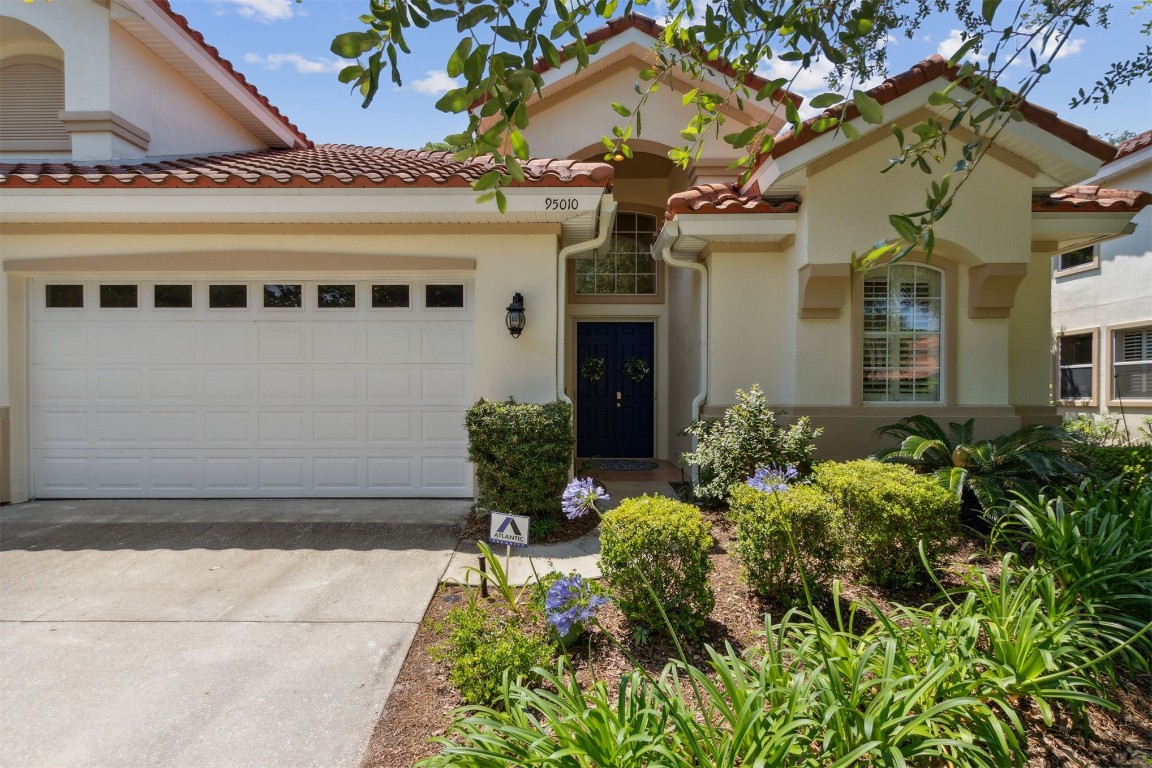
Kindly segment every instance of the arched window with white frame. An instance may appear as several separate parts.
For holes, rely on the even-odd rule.
[[[943,401],[942,381],[943,271],[921,264],[897,263],[869,271],[863,278],[862,397],[863,402],[907,402],[938,403]]]

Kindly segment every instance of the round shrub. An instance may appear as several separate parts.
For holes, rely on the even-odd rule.
[[[864,577],[879,584],[898,586],[917,583],[926,577],[917,547],[922,540],[930,563],[941,554],[956,531],[960,501],[931,475],[919,475],[909,466],[863,460],[849,462],[825,462],[815,466],[812,482],[844,510],[849,539],[858,560],[855,564]]]
[[[474,704],[495,704],[501,696],[504,673],[512,679],[522,679],[529,685],[535,685],[540,679],[534,668],[550,666],[556,648],[549,639],[533,631],[516,618],[496,616],[476,603],[450,610],[439,630],[447,632],[446,640],[429,650],[433,659],[450,665],[449,680],[459,691],[464,702]]]
[[[477,478],[477,505],[485,509],[544,518],[560,519],[562,494],[568,482],[574,447],[571,406],[566,403],[524,404],[513,401],[497,402],[481,399],[467,411],[465,420],[469,441],[469,459],[474,465]]]
[[[712,546],[711,528],[697,507],[663,497],[645,496],[624,500],[614,509],[604,513],[601,523],[601,571],[612,588],[615,602],[630,622],[652,630],[667,630],[660,610],[661,606],[674,632],[689,637],[698,637],[715,603],[715,598],[709,582],[711,567],[709,552]]]
[[[805,416],[786,427],[780,424],[758,384],[748,391],[736,390],[737,402],[726,410],[720,418],[697,421],[683,431],[698,439],[696,451],[682,455],[684,463],[698,465],[700,473],[699,482],[694,489],[697,498],[711,503],[726,499],[732,486],[743,481],[758,469],[772,465],[781,466],[792,465],[806,475],[815,447],[813,441],[822,431],[812,427]]]
[[[735,523],[735,544],[733,555],[740,564],[744,580],[761,595],[775,598],[787,604],[799,602],[803,597],[802,577],[806,577],[813,591],[828,592],[844,554],[844,524],[842,511],[825,493],[811,486],[792,486],[785,491],[769,493],[740,485],[733,487],[730,499],[730,514]],[[803,571],[798,566],[789,535],[795,544]]]

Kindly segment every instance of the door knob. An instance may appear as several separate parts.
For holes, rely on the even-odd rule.
[[[616,398],[619,402],[622,398],[622,394],[621,390],[616,392]]]

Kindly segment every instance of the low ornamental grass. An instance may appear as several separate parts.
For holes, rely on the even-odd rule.
[[[755,765],[806,768],[837,766],[1025,766],[1028,724],[1019,712],[1030,706],[1051,726],[1059,707],[1076,715],[1089,704],[1114,707],[1103,697],[1117,661],[1139,669],[1130,659],[1146,653],[1150,627],[1143,615],[1152,600],[1149,578],[1152,490],[1146,482],[1133,497],[1120,484],[1088,485],[1057,497],[1017,502],[998,533],[1031,557],[1026,568],[1015,551],[1005,554],[995,575],[971,568],[962,588],[944,592],[936,604],[922,607],[863,605],[874,620],[858,630],[855,606],[842,610],[839,583],[833,582],[831,612],[816,610],[792,525],[781,525],[808,609],[791,609],[778,619],[767,615],[762,642],[746,650],[706,648],[707,663],[690,665],[673,631],[680,657],[655,674],[638,665],[615,681],[597,680],[582,688],[565,653],[554,668],[534,669],[535,681],[505,673],[497,702],[463,707],[448,733],[436,739],[442,752],[419,763],[422,768],[536,766],[583,768],[732,768]],[[675,629],[646,573],[637,575],[669,631]],[[758,482],[777,499],[799,490],[764,476]],[[919,556],[927,567],[927,551],[922,543]]]

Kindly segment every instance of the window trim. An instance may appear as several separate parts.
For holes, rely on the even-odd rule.
[[[864,281],[867,272],[853,271],[851,301],[851,367],[852,383],[850,395],[852,407],[874,409],[940,409],[956,406],[956,366],[952,364],[957,347],[957,324],[956,319],[959,270],[956,263],[936,252],[930,262],[920,253],[908,255],[899,264],[914,264],[935,269],[941,273],[942,284],[941,297],[941,310],[940,399],[935,401],[865,401],[863,397]],[[890,260],[874,266],[874,269],[891,266]]]
[[[1054,276],[1059,277],[1063,277],[1082,273],[1098,269],[1100,265],[1100,252],[1099,245],[1088,246],[1092,248],[1092,260],[1084,264],[1073,267],[1065,268],[1061,268],[1061,258],[1065,255],[1080,249],[1072,249],[1072,251],[1056,254],[1053,258],[1054,262],[1053,267]]]
[[[1109,376],[1108,393],[1108,403],[1109,407],[1132,406],[1152,406],[1152,398],[1124,397],[1119,399],[1116,392],[1115,367],[1117,363],[1117,333],[1123,331],[1146,328],[1152,329],[1152,319],[1122,323],[1106,326],[1109,344],[1108,372]]]
[[[1096,407],[1099,403],[1101,359],[1100,336],[1100,328],[1082,328],[1084,329],[1061,330],[1054,338],[1053,365],[1053,399],[1056,405],[1068,407]],[[1060,397],[1061,374],[1063,369],[1060,359],[1061,340],[1066,336],[1090,335],[1092,346],[1091,366],[1092,376],[1092,396],[1088,398],[1064,398]]]
[[[588,257],[586,252],[569,258],[566,265],[566,290],[568,304],[595,304],[608,305],[631,304],[664,304],[666,276],[665,264],[662,259],[654,259],[656,266],[655,270],[656,290],[651,294],[580,294],[576,292],[576,259]],[[616,213],[637,214],[653,217],[658,227],[665,209],[641,205],[630,205],[616,209]],[[615,217],[613,223],[613,235],[615,231]]]

